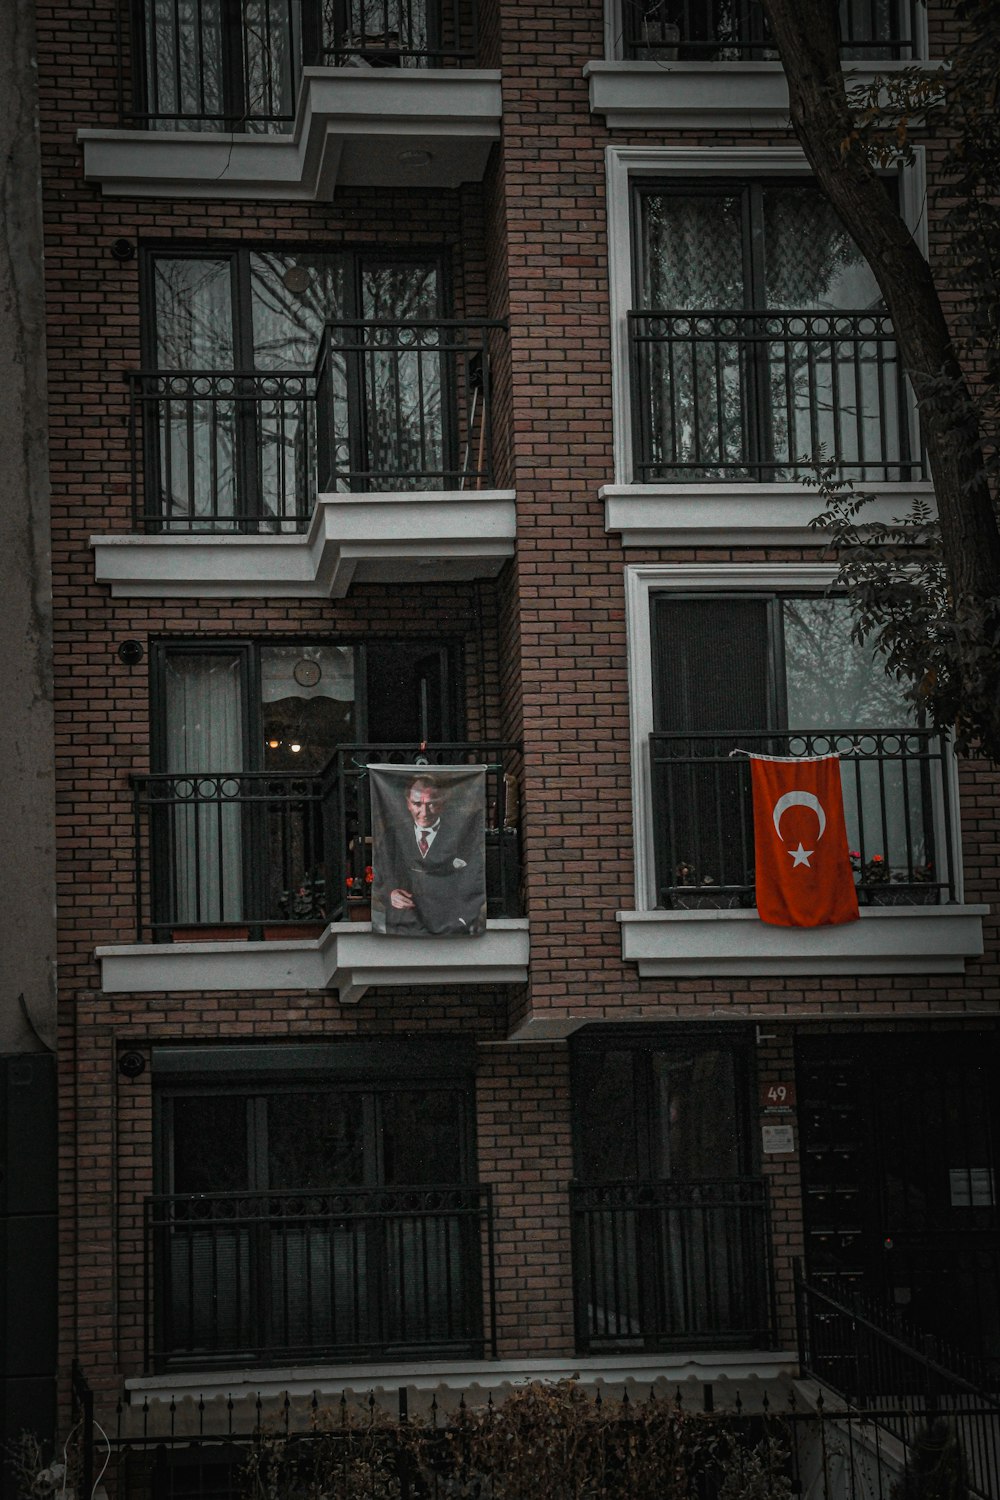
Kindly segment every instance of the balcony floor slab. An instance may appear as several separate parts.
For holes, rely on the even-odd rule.
[[[400,938],[374,933],[370,923],[332,923],[318,938],[267,942],[221,941],[110,945],[96,949],[105,993],[243,992],[276,990],[337,991],[342,1004],[357,1003],[370,987],[413,987],[524,983],[527,977],[529,936],[527,918],[490,920],[485,934],[477,938]]]
[[[395,1409],[400,1387],[407,1389],[411,1413],[422,1411],[433,1395],[442,1413],[453,1409],[461,1396],[471,1406],[502,1398],[528,1380],[546,1383],[576,1378],[584,1388],[619,1395],[626,1389],[645,1398],[651,1389],[663,1387],[672,1399],[679,1388],[696,1409],[703,1405],[705,1384],[715,1385],[718,1405],[725,1406],[738,1388],[744,1409],[753,1409],[765,1390],[773,1407],[777,1383],[786,1384],[798,1370],[797,1356],[790,1351],[707,1351],[669,1353],[483,1360],[384,1361],[374,1364],[298,1364],[277,1368],[235,1368],[131,1377],[124,1382],[129,1406],[133,1411],[149,1401],[148,1421],[155,1426],[159,1409],[176,1402],[175,1423],[185,1424],[187,1402],[196,1421],[198,1401],[204,1399],[206,1412],[216,1403],[263,1400],[310,1399],[315,1391],[321,1403],[336,1404],[342,1395],[367,1403],[371,1393],[385,1410]]]
[[[114,597],[196,597],[342,598],[355,582],[407,583],[464,581],[495,576],[513,554],[516,529],[514,490],[396,492],[372,494],[320,494],[308,531],[295,535],[173,534],[92,536],[96,580],[109,586]]]
[[[169,131],[81,128],[76,135],[83,148],[85,179],[98,184],[104,196],[267,201],[330,201],[337,185],[419,188],[453,187],[482,178],[490,148],[500,135],[501,100],[500,73],[492,70],[307,68],[303,70],[297,117],[288,133],[262,134],[188,130]]]
[[[793,483],[692,482],[605,485],[598,492],[605,505],[605,530],[620,534],[625,549],[685,545],[823,545],[824,533],[810,524],[825,507],[816,489]],[[932,485],[925,481],[905,483],[871,482],[857,487],[874,498],[862,515],[862,521],[888,523],[906,514],[917,497],[936,511]]]
[[[637,963],[640,977],[739,977],[795,975],[964,973],[965,961],[983,955],[982,920],[991,907],[979,904],[956,904],[936,907],[923,906],[862,909],[859,922],[813,928],[790,928],[764,924],[754,910],[621,911],[616,914],[622,930],[623,961]]]

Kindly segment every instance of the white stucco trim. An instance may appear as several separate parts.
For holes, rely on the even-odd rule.
[[[604,0],[604,55],[607,60],[622,59],[624,22],[622,0]],[[928,57],[929,39],[926,10],[925,6],[917,6],[913,20],[914,61],[922,61]],[[893,66],[891,61],[879,66],[880,73]],[[733,68],[732,62],[715,65],[727,69]],[[905,65],[897,63],[897,67]]]
[[[779,61],[753,60],[724,62],[603,60],[586,62],[582,71],[589,84],[590,111],[604,116],[609,129],[790,130],[788,88],[782,67]],[[875,77],[896,75],[913,63],[887,60],[883,63],[849,66],[844,69],[849,87],[870,84]]]
[[[191,942],[115,945],[96,948],[104,993],[248,992],[274,990],[337,991],[342,1004],[356,1003],[371,986],[441,986],[525,983],[529,949],[528,920],[522,918],[491,920],[482,937],[465,939],[442,937],[414,938],[388,937],[373,931],[370,923],[331,923],[319,937],[303,940]]]
[[[625,960],[640,962],[640,973],[652,975],[851,972],[863,961],[866,972],[962,972],[963,959],[983,952],[982,918],[990,908],[965,904],[960,829],[958,769],[954,756],[947,761],[947,793],[952,812],[952,863],[957,904],[935,907],[870,908],[862,912],[862,924],[807,930],[768,927],[751,911],[666,912],[657,908],[648,745],[653,726],[650,595],[665,590],[713,592],[790,590],[823,592],[834,582],[836,566],[822,563],[627,564],[625,568],[625,588],[635,863],[635,911],[618,913]]]
[[[701,484],[605,485],[598,491],[605,504],[605,530],[621,534],[623,548],[643,548],[685,545],[823,545],[824,535],[809,525],[824,507],[816,489],[794,484],[743,484],[710,482]],[[934,488],[928,481],[910,483],[876,483],[860,485],[859,490],[876,497],[863,514],[866,522],[888,522],[904,515],[918,495],[934,510]]]
[[[114,597],[344,597],[354,582],[414,583],[460,581],[495,576],[514,551],[516,520],[514,491],[474,491],[320,495],[307,533],[290,536],[182,534],[92,536],[96,582],[108,585]]]
[[[895,974],[964,973],[965,960],[983,955],[982,919],[991,911],[986,904],[932,907],[864,908],[858,922],[822,928],[786,928],[764,924],[752,910],[653,911],[616,913],[622,928],[622,960],[636,963],[641,977],[814,976],[833,974]]]
[[[500,73],[496,70],[304,68],[296,117],[290,132],[270,134],[80,128],[76,136],[83,148],[85,180],[99,184],[104,196],[271,201],[329,201],[337,185],[425,188],[452,187],[481,178],[492,143],[499,139],[501,111]],[[413,160],[413,153],[427,153],[427,161]]]
[[[680,177],[698,181],[710,177],[736,180],[764,176],[810,176],[810,167],[798,146],[766,147],[677,147],[613,145],[606,147],[610,316],[612,377],[614,480],[616,486],[632,485],[632,439],[627,328],[627,312],[633,308],[633,279],[631,185],[634,181]],[[901,208],[921,252],[927,252],[925,151],[916,146],[914,164],[900,175]],[[745,488],[750,495],[759,487],[749,483]],[[701,487],[690,485],[691,492]]]
[[[696,1410],[703,1405],[705,1383],[717,1386],[717,1405],[722,1409],[733,1401],[738,1388],[743,1409],[755,1410],[763,1392],[758,1387],[772,1385],[769,1401],[774,1405],[773,1382],[788,1382],[799,1370],[795,1351],[739,1351],[723,1350],[652,1354],[468,1360],[385,1361],[367,1364],[300,1364],[283,1367],[234,1368],[129,1377],[124,1382],[130,1408],[139,1408],[149,1400],[151,1431],[158,1431],[155,1403],[177,1402],[175,1431],[185,1432],[187,1419],[199,1420],[196,1410],[189,1414],[180,1403],[216,1403],[223,1412],[227,1401],[296,1398],[338,1400],[342,1393],[366,1402],[372,1392],[381,1406],[394,1409],[400,1386],[411,1395],[434,1395],[446,1410],[463,1395],[470,1406],[507,1392],[527,1381],[554,1382],[578,1377],[582,1386],[646,1396],[651,1386],[666,1382],[671,1397],[679,1386]],[[211,1415],[205,1417],[205,1430],[211,1430]]]

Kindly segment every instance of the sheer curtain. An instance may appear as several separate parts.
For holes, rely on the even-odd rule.
[[[170,868],[174,920],[182,924],[238,921],[243,916],[241,803],[231,800],[240,791],[240,773],[244,767],[241,659],[236,653],[175,653],[167,658],[165,676],[167,769],[176,777],[192,772],[190,781],[175,783],[177,795],[191,796],[191,803],[172,806],[169,834]]]
[[[156,369],[161,372],[183,372],[202,376],[189,395],[181,382],[176,401],[167,396],[159,402],[159,503],[164,523],[186,530],[217,528],[219,518],[233,519],[237,511],[237,408],[231,396],[235,354],[230,260],[160,256],[155,263]],[[206,377],[223,375],[221,384]]]

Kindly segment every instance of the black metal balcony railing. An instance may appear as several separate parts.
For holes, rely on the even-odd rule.
[[[913,413],[888,315],[879,311],[662,311],[632,311],[628,316],[635,481],[692,480],[782,481],[811,476],[820,461],[832,465],[839,475],[863,481],[910,480],[923,476],[923,462],[911,432]]]
[[[334,320],[326,325],[316,366],[319,489],[323,491],[359,491],[476,489],[493,485],[491,346],[506,326],[502,322],[482,319]]]
[[[576,1336],[580,1353],[606,1349],[660,1349],[703,1344],[766,1348],[771,1341],[766,1192],[762,1179],[743,1178],[708,1182],[633,1181],[571,1186]]]
[[[915,728],[894,729],[651,734],[650,753],[655,866],[659,905],[678,908],[754,906],[754,840],[750,765],[745,757],[731,758],[731,751],[740,748],[768,755],[812,756],[839,752],[843,757],[841,771],[848,836],[860,902],[867,905],[935,904],[955,899],[946,739],[940,732]]]
[[[217,1360],[255,1362],[305,1356],[369,1358],[381,1355],[483,1355],[485,1344],[495,1353],[493,1232],[489,1187],[437,1186],[332,1189],[324,1191],[208,1194],[154,1197],[146,1200],[146,1307],[153,1310],[147,1333],[147,1369]]]
[[[319,491],[480,489],[493,483],[491,357],[504,325],[493,320],[343,320],[327,324],[313,372],[149,371],[129,373],[133,525],[137,530],[179,532],[294,532],[306,529]]]
[[[216,930],[235,939],[306,933],[320,923],[354,919],[354,913],[368,901],[371,863],[371,815],[366,776],[367,763],[487,765],[486,881],[489,918],[518,916],[520,864],[514,795],[519,747],[491,742],[465,742],[419,748],[412,745],[357,745],[340,748],[323,771],[313,774],[257,772],[163,773],[133,776],[137,940],[164,940]]]
[[[315,502],[315,377],[304,372],[129,372],[133,524],[137,530],[181,532],[295,532],[306,528]]]
[[[798,1281],[800,1363],[804,1373],[831,1388],[913,1455],[930,1424],[944,1423],[960,1442],[965,1470],[959,1492],[973,1500],[989,1500],[996,1495],[1000,1468],[1000,1415],[996,1363],[983,1362],[943,1340],[928,1337],[907,1322],[900,1309],[845,1287],[823,1288]]]
[[[653,61],[731,61],[772,59],[778,57],[759,0],[622,0],[622,45],[625,58]],[[917,56],[915,0],[841,0],[840,21],[842,55],[848,60],[879,60],[908,59]]]
[[[290,129],[295,118],[303,66],[394,68],[468,66],[476,61],[478,46],[476,0],[345,0],[333,6],[326,0],[120,0],[118,18],[119,115],[124,126],[157,129],[267,132]]]

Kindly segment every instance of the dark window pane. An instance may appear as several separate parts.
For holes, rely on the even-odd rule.
[[[733,1056],[730,1049],[680,1047],[655,1053],[652,1058],[654,1127],[653,1154],[654,1175],[680,1181],[737,1176],[741,1170],[739,1118]]]
[[[664,193],[644,193],[641,199],[641,274],[640,305],[649,308],[704,310],[730,310],[744,305],[741,198],[735,193],[684,196]]]
[[[221,1094],[207,1097],[177,1097],[172,1102],[173,1191],[179,1194],[241,1191],[250,1186],[247,1129],[247,1099],[242,1096]]]
[[[382,1141],[384,1182],[387,1186],[458,1183],[464,1179],[463,1122],[465,1114],[465,1095],[457,1091],[407,1091],[389,1093],[382,1099]]]
[[[319,1190],[363,1185],[365,1180],[365,1157],[362,1095],[348,1092],[338,1095],[325,1093],[279,1094],[267,1100],[268,1162],[268,1187],[278,1190]]]
[[[637,1155],[637,1127],[633,1053],[626,1050],[600,1051],[588,1048],[579,1053],[574,1080],[574,1099],[579,1125],[579,1175],[586,1181],[609,1181],[631,1178],[643,1173]]]
[[[338,745],[355,739],[355,681],[353,648],[316,645],[261,647],[261,707],[264,735],[263,766],[270,771],[316,772],[322,770]]]
[[[657,596],[654,601],[654,712],[657,731],[709,731],[735,729],[746,731],[769,728],[770,681],[767,601],[761,598],[673,600]]]

